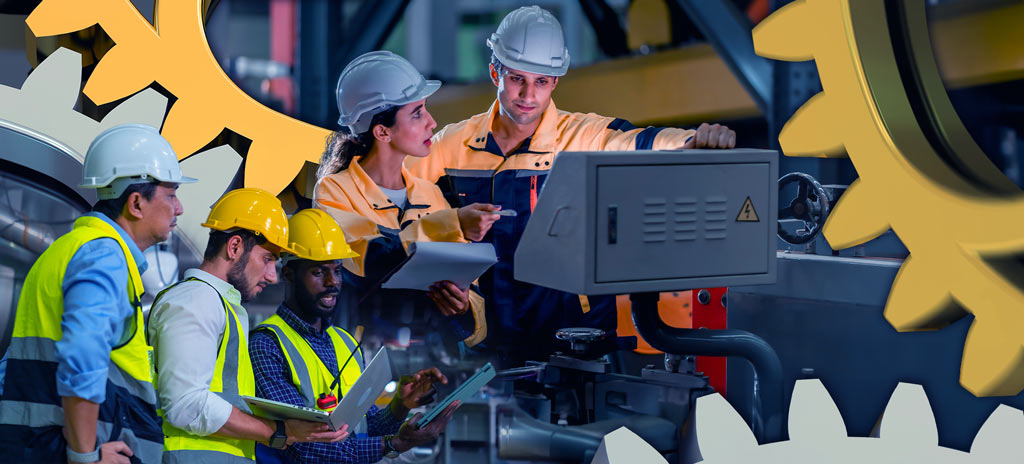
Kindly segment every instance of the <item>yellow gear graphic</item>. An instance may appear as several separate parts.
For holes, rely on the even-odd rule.
[[[1024,251],[1024,198],[1019,190],[990,163],[959,121],[942,86],[929,42],[924,1],[844,0],[797,0],[776,12],[756,27],[753,35],[756,52],[763,57],[791,61],[815,60],[824,91],[813,97],[785,124],[778,141],[789,156],[850,157],[860,176],[841,197],[822,232],[836,250],[866,242],[891,228],[910,251],[893,284],[885,309],[885,318],[899,331],[938,329],[970,312],[975,316],[966,339],[961,366],[961,384],[977,396],[1016,395],[1024,386],[1024,260],[1018,258]]]
[[[77,31],[99,24],[116,44],[101,59],[87,82],[83,91],[94,103],[103,104],[134,94],[155,81],[177,97],[165,120],[162,132],[182,159],[203,147],[227,128],[253,141],[245,158],[245,186],[260,188],[276,194],[284,189],[307,161],[318,162],[329,131],[291,118],[267,108],[247,95],[232,82],[219,66],[207,43],[203,22],[204,0],[157,1],[153,26],[138,11],[129,0],[43,0],[27,18],[26,23],[37,38]]]

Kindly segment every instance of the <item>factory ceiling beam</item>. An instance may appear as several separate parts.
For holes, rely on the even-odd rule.
[[[346,20],[347,27],[345,28],[343,41],[335,44],[334,51],[331,62],[332,67],[328,79],[332,84],[331,88],[333,93],[334,88],[333,84],[346,64],[364,53],[380,49],[400,20],[411,0],[363,0],[359,8],[352,17]],[[338,117],[338,110],[335,105],[331,105],[329,123],[332,128]]]
[[[757,106],[723,61],[710,46],[701,44],[647,55],[605,61],[584,67],[571,69],[567,75],[560,79],[553,98],[559,108],[570,111],[590,112],[627,119],[636,124],[692,124],[704,121],[717,121],[755,117],[761,114]],[[490,81],[462,86],[443,86],[429,101],[430,111],[440,125],[459,121],[487,109],[496,97],[495,87]]]
[[[297,69],[300,119],[324,127],[335,127],[338,116],[334,95],[336,79],[346,64],[361,54],[378,49],[382,46],[401,18],[410,0],[363,0],[355,13],[342,24],[340,2],[317,0],[299,0],[299,33],[300,37]]]
[[[353,17],[347,20],[347,26],[343,42],[337,45],[336,56],[342,64],[342,67],[353,59],[364,53],[379,49],[384,43],[405,12],[410,0],[363,0]],[[340,74],[341,69],[336,70]]]
[[[1018,1],[992,2],[989,8],[975,9],[956,15],[948,15],[930,21],[931,40],[940,73],[947,88],[954,89],[1024,79],[1024,29],[1019,26],[1024,23],[1024,2]]]
[[[770,61],[755,54],[751,34],[752,26],[746,16],[729,0],[673,0],[681,7],[738,78],[740,82],[757,104],[762,112],[767,112],[772,98],[772,67]]]
[[[573,69],[559,82],[554,98],[560,108],[572,111],[585,111],[625,118],[637,124],[671,123],[681,125],[712,121],[758,117],[764,114],[726,64],[709,45],[695,45],[649,55],[611,60]],[[952,89],[1024,79],[1024,29],[1016,26],[1024,23],[1024,2],[1014,1],[956,16],[932,19],[930,26],[935,55],[946,86]],[[462,120],[487,108],[495,100],[495,88],[489,81],[477,84],[444,86],[430,99],[430,111],[441,125]]]
[[[626,34],[619,19],[618,14],[603,0],[579,0],[581,8],[593,27],[598,44],[602,52],[609,57],[615,57],[629,54],[629,49]]]
[[[341,41],[340,37],[345,27],[339,25],[341,16],[339,2],[331,2],[320,0],[298,0],[298,43],[296,49],[296,61],[293,73],[298,95],[297,104],[298,118],[308,123],[325,127],[334,127],[333,121],[329,117],[333,105],[333,86],[331,85],[330,72],[333,68],[331,47]]]

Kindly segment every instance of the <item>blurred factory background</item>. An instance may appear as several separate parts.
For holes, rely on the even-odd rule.
[[[333,129],[338,116],[334,98],[337,75],[349,60],[367,51],[384,48],[408,58],[426,77],[443,80],[444,86],[427,104],[440,127],[487,110],[495,95],[486,73],[490,53],[484,42],[507,12],[535,3],[556,14],[565,32],[572,64],[553,96],[560,109],[619,117],[638,125],[692,127],[702,122],[724,123],[736,131],[739,147],[779,150],[777,136],[791,114],[821,89],[815,62],[779,62],[754,55],[750,29],[788,0],[297,0],[203,0],[209,46],[224,70],[241,89],[268,107],[317,126]],[[819,231],[829,211],[858,173],[848,159],[779,157],[779,211],[800,197],[812,211],[800,217],[780,218],[777,283],[724,289],[688,289],[662,294],[658,312],[672,326],[747,331],[765,340],[779,361],[779,372],[764,374],[739,357],[701,370],[685,352],[668,363],[686,379],[666,379],[644,371],[645,366],[665,364],[665,356],[641,341],[636,351],[620,353],[610,370],[597,374],[585,365],[557,366],[563,376],[529,392],[533,400],[528,419],[502,409],[495,398],[466,407],[439,449],[419,451],[416,462],[497,462],[501,460],[574,460],[529,440],[555,440],[545,427],[557,427],[560,403],[589,402],[588,414],[561,412],[564,426],[640,415],[665,420],[678,428],[656,446],[670,456],[683,456],[682,432],[693,397],[708,393],[708,379],[751,424],[766,422],[763,389],[781,390],[786,405],[795,379],[820,377],[836,401],[851,435],[869,435],[898,381],[923,384],[937,418],[941,445],[966,450],[982,422],[999,403],[1024,408],[1024,396],[977,398],[958,384],[961,354],[970,316],[939,331],[899,334],[881,315],[891,284],[908,251],[892,232],[849,250],[833,250]],[[1017,0],[926,0],[928,25],[939,72],[959,119],[990,161],[1015,185],[1024,186],[1024,20],[1024,2]],[[6,349],[20,285],[36,256],[95,200],[75,185],[81,168],[58,143],[6,121],[0,107],[0,328],[4,328],[0,350]],[[99,27],[62,37],[35,38],[24,23],[38,1],[0,0],[0,85],[18,89],[35,66],[61,45],[83,53],[84,77],[112,44]],[[199,261],[197,252],[177,238],[148,251],[151,263],[146,284],[149,296]],[[284,294],[280,284],[246,307],[255,321],[271,315]],[[587,399],[541,394],[571,383],[590,385]],[[298,179],[281,196],[294,208],[308,206],[309,200]],[[96,106],[82,95],[75,109],[99,121],[115,104]],[[620,335],[634,335],[628,297],[620,297]],[[225,142],[244,154],[248,141],[226,129],[210,147]],[[406,338],[404,362],[435,358]],[[153,20],[154,1],[133,0],[141,15]],[[551,365],[531,370],[550,374]]]

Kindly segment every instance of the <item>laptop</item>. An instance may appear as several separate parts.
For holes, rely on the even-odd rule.
[[[256,416],[274,420],[297,419],[330,424],[332,430],[337,430],[347,424],[352,433],[356,424],[360,422],[368,409],[381,394],[386,386],[392,379],[392,372],[386,348],[382,347],[365,368],[355,383],[341,400],[336,408],[329,413],[319,409],[295,405],[249,396],[241,396]]]

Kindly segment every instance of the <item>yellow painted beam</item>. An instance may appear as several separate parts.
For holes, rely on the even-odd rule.
[[[590,112],[627,119],[636,124],[666,124],[683,125],[760,116],[760,112],[745,90],[710,46],[702,44],[641,56],[607,61],[571,70],[559,83],[554,99],[559,108],[571,111]],[[935,57],[947,88],[952,89],[1024,79],[1024,26],[1024,2],[954,17],[934,20],[930,26]],[[458,121],[486,110],[495,98],[495,87],[489,82],[475,84],[443,87],[430,101],[430,110],[440,125]]]
[[[581,112],[590,112],[627,119],[636,124],[674,123],[685,124],[758,116],[760,112],[743,87],[709,45],[702,44],[648,55],[607,61],[572,70],[560,80],[553,98],[559,109]],[[469,85],[443,87],[429,100],[429,109],[440,125],[461,120],[486,110],[496,97],[496,88],[489,82]]]
[[[989,9],[951,18],[933,21],[930,28],[935,57],[947,88],[951,89],[1024,79],[1024,27],[1024,3],[1014,3],[1000,8]]]

